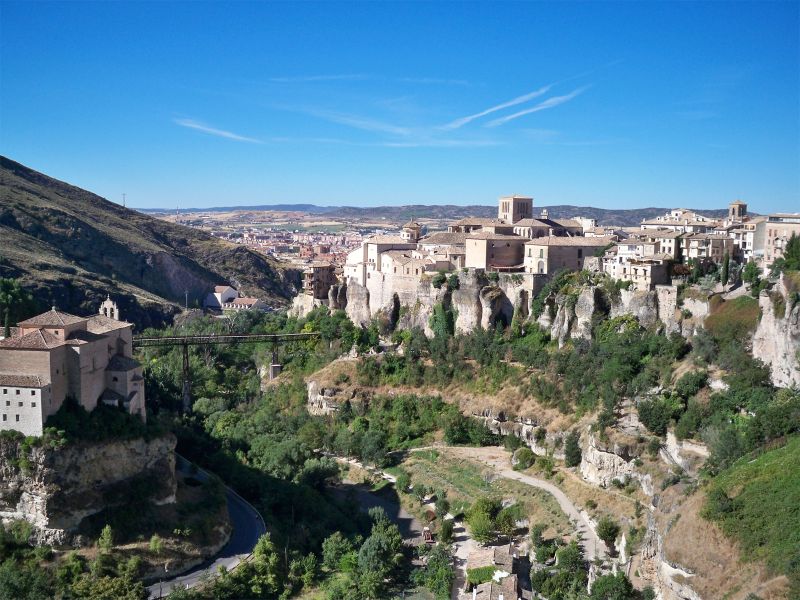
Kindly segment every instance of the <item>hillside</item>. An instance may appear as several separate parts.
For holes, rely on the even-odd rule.
[[[124,317],[141,327],[163,323],[183,305],[185,290],[189,295],[189,303],[201,302],[210,288],[219,283],[232,283],[245,293],[260,297],[275,305],[282,305],[294,294],[299,275],[246,248],[214,238],[200,231],[169,223],[120,206],[85,190],[51,178],[4,157],[0,158],[0,277],[18,278],[43,308],[53,304],[66,311],[83,314],[95,311],[99,302],[109,293],[117,301]]]
[[[471,216],[478,217],[497,217],[497,205],[413,205],[370,207],[324,207],[311,204],[277,204],[275,205],[240,206],[181,209],[180,213],[205,212],[224,212],[242,210],[267,211],[294,211],[312,214],[322,214],[331,219],[358,220],[385,219],[392,222],[403,222],[411,218],[436,219],[447,221]],[[588,206],[560,205],[540,206],[534,202],[534,213],[538,215],[540,209],[547,208],[550,218],[568,218],[579,216],[597,219],[599,225],[636,226],[644,219],[654,218],[667,212],[668,208],[651,207],[632,209],[607,209]],[[727,213],[727,209],[700,210],[699,213],[715,218],[724,217]],[[166,209],[141,209],[146,213],[152,214],[175,213]]]

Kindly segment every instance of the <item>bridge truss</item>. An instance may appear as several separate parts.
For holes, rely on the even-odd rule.
[[[272,363],[270,367],[270,377],[276,376],[280,369],[280,364],[278,360],[278,347],[285,344],[319,338],[319,332],[305,332],[301,333],[275,334],[210,334],[179,336],[133,336],[133,348],[158,347],[182,347],[183,361],[183,373],[182,400],[184,413],[191,409],[191,375],[189,363],[189,346],[195,346],[248,343],[269,343],[272,347]]]

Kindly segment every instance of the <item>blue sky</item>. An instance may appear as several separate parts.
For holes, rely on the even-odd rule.
[[[357,205],[428,203],[492,204],[500,194],[532,194],[537,205],[566,203],[614,208],[645,206],[721,207],[739,197],[757,212],[800,209],[800,2],[476,3],[88,3],[0,2],[0,153],[30,166],[119,202],[124,191],[131,207],[164,207],[303,202]]]

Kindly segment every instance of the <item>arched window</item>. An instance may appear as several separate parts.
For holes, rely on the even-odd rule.
[[[540,260],[539,262],[538,260],[538,273],[540,274],[544,274],[545,272],[545,265],[544,261]]]

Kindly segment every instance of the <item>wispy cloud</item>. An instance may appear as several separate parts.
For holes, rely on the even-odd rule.
[[[470,85],[468,81],[464,80],[454,79],[423,77],[416,78],[414,77],[403,77],[396,80],[401,83],[421,84],[440,85],[445,85],[466,86]]]
[[[444,129],[450,130],[459,128],[474,120],[490,114],[531,100],[547,93],[552,88],[552,83],[530,93],[520,96],[506,102],[491,107],[481,112],[458,119],[442,127]]]
[[[469,140],[447,139],[420,139],[394,142],[391,141],[378,144],[383,147],[400,148],[430,147],[433,148],[463,148],[497,146],[503,143],[495,140]]]
[[[347,81],[364,80],[370,77],[366,74],[331,74],[327,75],[296,76],[278,77],[273,77],[269,78],[269,81],[275,83],[308,83],[315,82],[338,81]]]
[[[359,129],[372,132],[403,136],[409,135],[410,131],[408,128],[384,122],[371,118],[324,110],[309,110],[308,113],[312,115],[329,121]]]
[[[190,119],[180,118],[173,121],[179,126],[199,131],[214,136],[241,142],[261,144],[263,141],[255,138],[244,136],[228,131],[209,126],[201,122]]]
[[[567,95],[551,97],[531,108],[524,110],[491,121],[485,126],[490,127],[496,127],[523,116],[537,112],[553,108],[569,101],[583,93],[589,86],[585,86],[575,90]]]

